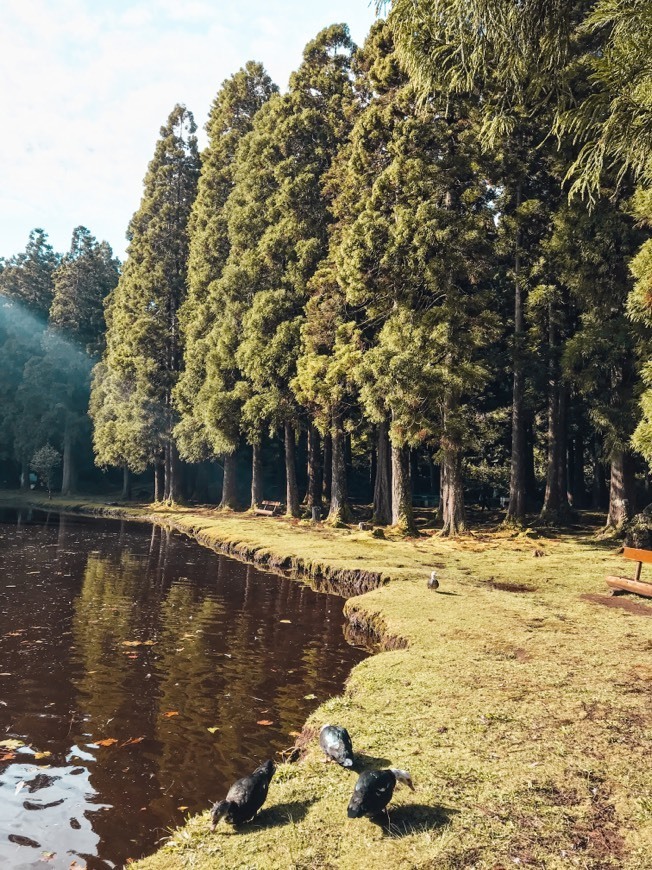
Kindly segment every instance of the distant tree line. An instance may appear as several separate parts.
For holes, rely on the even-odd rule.
[[[351,500],[371,502],[374,522],[415,531],[413,496],[437,493],[443,534],[456,534],[466,527],[465,499],[486,503],[493,494],[508,494],[507,521],[518,524],[534,509],[553,522],[566,520],[572,507],[608,508],[608,524],[619,527],[634,511],[637,488],[647,487],[647,460],[652,459],[649,254],[644,222],[650,210],[641,140],[625,155],[622,139],[600,145],[596,118],[609,125],[604,89],[616,86],[595,58],[609,62],[635,38],[622,21],[592,21],[589,4],[526,4],[520,15],[509,0],[410,2],[392,4],[388,20],[375,23],[361,49],[352,44],[346,25],[332,25],[309,43],[285,93],[280,93],[260,64],[250,62],[220,86],[207,123],[208,146],[199,156],[192,113],[177,105],[162,129],[128,233],[128,257],[120,273],[107,245],[76,229],[70,253],[59,259],[36,230],[25,253],[3,264],[0,292],[36,317],[40,351],[28,327],[2,326],[2,442],[4,455],[26,472],[32,455],[47,439],[62,452],[64,491],[74,488],[73,447],[91,436],[97,465],[123,469],[125,496],[133,473],[153,472],[156,500],[215,499],[223,508],[256,507],[283,488],[290,517],[326,504],[331,522],[348,521]]]

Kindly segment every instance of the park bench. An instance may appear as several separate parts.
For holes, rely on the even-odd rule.
[[[277,501],[262,501],[259,507],[254,508],[254,513],[260,515],[274,516],[281,512],[284,503]]]
[[[652,563],[652,551],[648,550],[625,547],[623,551],[623,557],[633,560],[637,563],[634,578],[630,578],[621,576],[607,576],[606,581],[607,585],[612,588],[612,594],[618,594],[624,592],[633,592],[640,595],[648,597],[652,597],[652,582],[645,582],[640,580],[641,571],[643,563]]]

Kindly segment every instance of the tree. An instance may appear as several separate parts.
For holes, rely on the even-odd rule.
[[[53,272],[57,267],[60,259],[47,240],[47,234],[41,229],[35,229],[30,232],[28,243],[24,252],[8,259],[0,273],[0,294],[24,306],[33,314],[39,316],[45,321],[49,311],[54,291],[53,282]]]
[[[229,302],[237,346],[236,361],[241,375],[238,385],[229,392],[220,389],[220,381],[217,377],[216,401],[224,402],[242,396],[242,427],[253,444],[266,428],[284,431],[288,514],[298,516],[299,506],[294,452],[296,434],[302,415],[291,386],[296,370],[308,283],[327,250],[330,217],[321,183],[348,128],[347,114],[352,94],[350,65],[353,46],[345,25],[335,25],[324,30],[306,47],[302,64],[291,78],[288,94],[274,96],[256,116],[251,134],[243,142],[235,172],[235,187],[228,206],[231,254],[223,276],[222,290]],[[208,358],[220,354],[220,337],[216,335]]]
[[[179,321],[184,339],[184,370],[174,391],[174,403],[181,417],[174,432],[182,457],[194,461],[224,454],[226,484],[223,488],[222,507],[233,507],[233,453],[239,437],[239,410],[237,401],[223,405],[223,412],[215,416],[216,406],[211,400],[217,389],[222,395],[232,390],[238,379],[233,360],[234,348],[229,340],[230,318],[224,313],[229,301],[219,283],[229,255],[228,216],[226,204],[233,187],[236,154],[243,137],[249,132],[259,108],[278,90],[261,65],[252,61],[223,83],[213,103],[207,126],[209,143],[202,156],[202,166],[189,226],[188,294],[179,311]],[[207,355],[211,351],[211,377],[207,376]]]
[[[98,356],[103,347],[105,326],[104,303],[109,294],[116,286],[119,276],[119,261],[113,257],[112,249],[106,241],[98,242],[85,227],[79,226],[73,232],[70,249],[53,273],[53,298],[49,314],[49,322],[68,338],[76,342],[91,356]]]
[[[464,452],[473,438],[469,403],[485,382],[487,371],[479,356],[495,332],[487,281],[487,262],[493,230],[489,188],[484,184],[475,123],[468,106],[460,101],[448,105],[434,97],[419,109],[414,88],[400,73],[392,56],[388,29],[379,23],[367,40],[379,55],[376,66],[385,74],[384,88],[379,78],[375,97],[358,120],[352,134],[346,190],[356,191],[360,205],[354,218],[342,231],[342,242],[337,253],[338,278],[351,305],[363,310],[363,325],[358,334],[366,349],[358,370],[362,402],[372,421],[389,422],[392,457],[392,522],[409,533],[414,532],[410,478],[409,448],[430,441],[437,444],[442,467],[443,534],[457,534],[465,525],[462,491],[462,465]]]
[[[51,491],[54,474],[56,470],[61,464],[61,456],[50,444],[46,444],[35,452],[30,463],[31,468],[46,487],[48,491],[48,497],[51,498]]]
[[[178,312],[186,293],[189,216],[196,191],[199,163],[193,115],[184,107],[177,104],[163,127],[145,178],[142,203],[130,222],[128,257],[116,289],[110,294],[107,310],[107,346],[103,358],[103,370],[93,385],[111,384],[111,389],[99,392],[106,400],[126,402],[127,409],[116,413],[125,429],[120,443],[131,446],[123,462],[136,471],[144,454],[148,463],[164,467],[164,499],[178,500],[181,493],[177,451],[172,437],[175,415],[172,405],[172,394],[181,366],[181,347]],[[93,399],[94,418],[99,425],[108,420],[113,425],[112,412],[103,413],[103,402]],[[111,450],[98,454],[98,463],[110,461]],[[106,435],[101,433],[95,439],[96,446],[107,444]]]

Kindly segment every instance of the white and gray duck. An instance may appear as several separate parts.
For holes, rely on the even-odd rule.
[[[346,728],[335,725],[326,724],[321,728],[319,736],[319,744],[328,760],[332,760],[344,767],[353,767],[353,756],[352,741]]]
[[[404,783],[413,791],[415,790],[409,772],[398,769],[383,769],[363,772],[359,777],[348,805],[347,814],[349,818],[359,818],[364,816],[373,817],[377,816],[384,812],[392,797],[397,784]]]
[[[220,819],[224,818],[230,824],[236,826],[252,820],[264,804],[267,797],[269,784],[276,769],[273,761],[269,760],[260,766],[250,775],[237,780],[230,788],[225,799],[216,803],[211,810],[211,830],[214,831]]]

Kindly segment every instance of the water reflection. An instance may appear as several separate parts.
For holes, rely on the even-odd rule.
[[[341,599],[214,554],[175,533],[136,524],[86,520],[49,514],[4,512],[0,522],[0,867],[40,867],[45,856],[50,866],[68,868],[73,860],[89,868],[112,867],[147,853],[188,812],[201,810],[224,792],[225,786],[277,749],[289,746],[308,713],[322,698],[340,691],[347,672],[365,654],[344,642]]]

